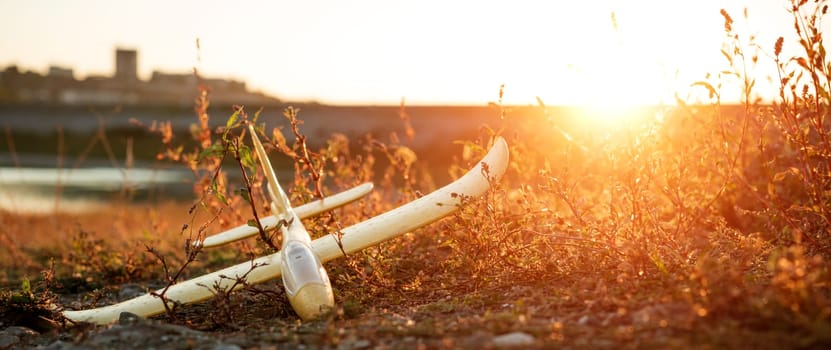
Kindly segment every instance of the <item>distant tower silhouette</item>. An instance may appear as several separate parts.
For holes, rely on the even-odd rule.
[[[135,82],[138,80],[137,71],[137,51],[128,49],[116,49],[116,64],[115,79],[124,82]]]

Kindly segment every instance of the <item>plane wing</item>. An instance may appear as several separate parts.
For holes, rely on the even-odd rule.
[[[366,195],[373,189],[373,183],[365,183],[358,186],[325,198],[318,200],[293,208],[298,217],[303,219],[317,215],[323,212],[343,206],[356,200]],[[219,246],[250,237],[258,234],[258,228],[247,225],[241,225],[235,228],[207,237],[201,242],[194,242],[194,245],[202,244],[205,248],[210,248]],[[277,226],[278,220],[274,215],[261,218],[260,221],[265,230],[269,230]]]
[[[343,229],[341,240],[344,253],[352,253],[391,239],[438,220],[458,209],[460,204],[461,196],[476,197],[486,192],[489,188],[491,182],[499,180],[506,171],[509,160],[508,144],[499,136],[492,147],[479,164],[458,179],[447,185],[420,198],[384,213]],[[217,283],[222,288],[229,288],[235,283],[235,278],[249,272],[246,278],[247,282],[253,284],[280,277],[280,253],[275,253],[175,284],[170,287],[165,295],[168,300],[184,304],[198,302],[212,297],[215,292],[213,284]],[[67,310],[63,312],[65,317],[76,322],[88,322],[100,324],[112,323],[118,319],[121,312],[129,312],[145,317],[163,313],[166,309],[161,299],[149,293],[117,304],[86,310]],[[335,235],[330,234],[312,241],[312,249],[323,263],[343,256]],[[252,264],[266,264],[251,271]]]

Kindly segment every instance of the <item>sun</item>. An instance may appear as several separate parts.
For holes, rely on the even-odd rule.
[[[605,18],[594,17],[595,22],[590,31],[582,33],[583,45],[567,53],[570,62],[556,79],[556,99],[581,110],[585,121],[594,125],[603,127],[614,126],[630,122],[643,116],[645,106],[674,105],[677,80],[675,70],[667,61],[666,45],[661,45],[660,37],[652,37],[635,25],[641,25],[631,15],[638,13],[629,13],[619,28],[616,13],[610,10]]]
[[[631,121],[631,119],[639,117],[638,113],[643,111],[643,107],[650,106],[655,106],[663,103],[663,84],[659,76],[641,63],[634,60],[628,60],[623,56],[615,56],[619,58],[604,65],[597,65],[595,70],[583,74],[578,78],[586,88],[586,95],[578,105],[585,111],[585,117],[588,121],[601,123],[607,126],[614,126]]]

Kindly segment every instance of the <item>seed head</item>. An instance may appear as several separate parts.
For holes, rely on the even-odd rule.
[[[781,54],[783,45],[783,41],[784,41],[783,37],[780,36],[776,41],[774,47],[774,55],[777,57]]]
[[[722,16],[723,16],[725,21],[724,26],[726,32],[732,32],[732,26],[733,20],[725,9],[721,9],[720,12]]]

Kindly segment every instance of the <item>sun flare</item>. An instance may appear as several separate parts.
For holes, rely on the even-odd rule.
[[[637,116],[642,107],[659,105],[666,101],[669,82],[664,65],[659,56],[650,54],[651,49],[636,41],[628,39],[618,27],[614,12],[610,12],[610,18],[606,26],[598,29],[594,36],[593,44],[587,46],[580,56],[580,64],[570,65],[569,86],[580,87],[570,92],[569,99],[584,112],[587,121],[604,125],[615,125]]]

